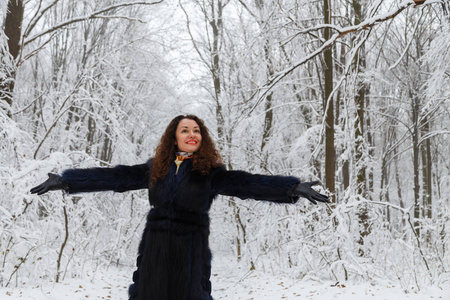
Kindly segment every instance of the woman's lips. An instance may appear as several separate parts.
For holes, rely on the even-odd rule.
[[[190,140],[185,143],[192,145],[196,145],[198,142],[194,140]]]

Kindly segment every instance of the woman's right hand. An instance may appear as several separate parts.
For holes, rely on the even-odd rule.
[[[63,181],[62,177],[56,174],[50,173],[48,173],[49,178],[44,182],[41,184],[37,186],[32,188],[30,191],[32,194],[37,193],[37,195],[41,195],[49,191],[54,190],[68,190],[68,188],[67,184]]]

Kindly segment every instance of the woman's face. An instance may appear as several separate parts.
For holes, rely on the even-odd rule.
[[[179,152],[196,152],[200,148],[202,139],[200,128],[195,120],[188,119],[182,119],[179,123],[176,130],[176,140],[175,144],[177,147]]]

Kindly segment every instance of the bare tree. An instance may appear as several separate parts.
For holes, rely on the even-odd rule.
[[[34,14],[28,24],[23,24],[23,18],[25,3],[21,0],[10,0],[8,4],[4,28],[5,34],[8,39],[8,49],[9,53],[15,61],[15,65],[9,67],[7,77],[0,79],[0,100],[6,101],[10,106],[13,101],[12,97],[14,90],[14,81],[16,73],[16,68],[38,52],[43,49],[45,45],[58,35],[61,29],[65,29],[74,24],[82,22],[88,19],[115,18],[123,18],[123,16],[116,15],[104,16],[109,12],[116,12],[125,7],[140,5],[153,5],[161,3],[163,0],[152,2],[141,1],[120,3],[101,8],[95,11],[90,12],[83,16],[74,16],[69,19],[63,20],[59,23],[43,29],[39,33],[36,25],[50,13],[52,8],[56,7],[58,3],[63,1],[55,0],[45,7],[42,7],[42,1],[40,1],[34,11]],[[25,47],[40,39],[40,43],[27,48],[28,52],[25,52]]]

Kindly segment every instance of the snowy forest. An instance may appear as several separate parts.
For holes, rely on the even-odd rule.
[[[28,191],[48,178],[47,173],[60,173],[66,169],[140,164],[150,159],[166,126],[175,115],[193,113],[205,121],[228,169],[245,170],[253,173],[291,175],[306,181],[320,180],[317,190],[330,196],[330,204],[315,206],[303,198],[294,206],[220,196],[212,205],[210,242],[214,258],[227,257],[246,271],[256,270],[269,274],[284,274],[297,280],[324,280],[332,282],[364,282],[383,277],[408,292],[430,286],[450,289],[450,0],[373,0],[138,0],[1,0],[0,5],[0,215],[0,288],[61,282],[101,270],[127,269],[131,278],[149,204],[146,190],[121,193],[108,192],[70,195],[59,191],[37,196]]]

